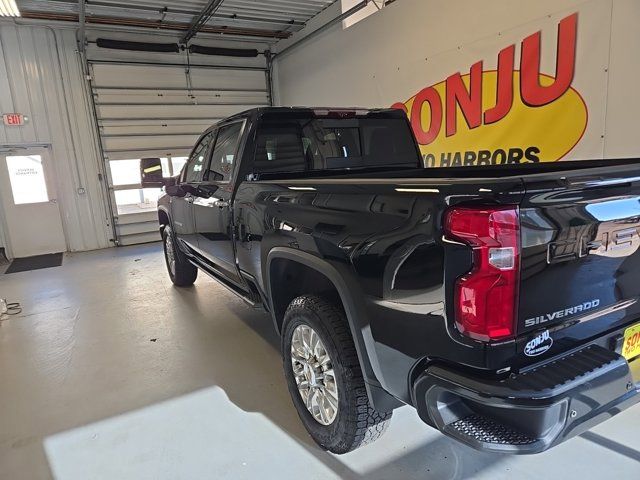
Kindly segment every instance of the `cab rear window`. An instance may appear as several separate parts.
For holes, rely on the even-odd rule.
[[[407,122],[401,119],[359,119],[301,118],[269,121],[262,124],[258,131],[254,161],[254,173],[280,173],[389,166],[416,166],[420,160]]]

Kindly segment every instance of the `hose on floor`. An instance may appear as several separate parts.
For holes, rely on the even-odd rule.
[[[6,320],[9,316],[16,315],[22,313],[22,308],[20,303],[16,302],[8,302],[4,299],[0,299],[0,321]]]

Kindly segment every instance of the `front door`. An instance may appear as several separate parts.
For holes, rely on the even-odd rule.
[[[5,236],[8,241],[8,251],[12,257],[19,258],[51,253],[65,252],[67,248],[56,192],[53,168],[49,149],[41,148],[26,148],[0,153],[0,199],[4,213],[6,229]]]
[[[235,260],[232,225],[232,194],[233,188],[232,179],[237,157],[240,136],[244,125],[243,120],[220,127],[211,158],[210,164],[200,189],[200,193],[193,201],[194,216],[198,238],[199,249],[206,258],[215,266],[218,271],[237,283],[241,280]]]
[[[194,200],[194,194],[203,177],[204,170],[207,164],[212,145],[215,138],[215,132],[209,132],[202,136],[191,154],[180,175],[179,184],[187,194],[183,197],[177,196],[172,196],[170,200],[171,206],[172,221],[177,238],[191,249],[197,249],[197,239],[194,221],[192,204]]]

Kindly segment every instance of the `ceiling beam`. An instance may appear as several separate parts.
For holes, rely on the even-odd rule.
[[[337,23],[341,22],[361,10],[368,6],[370,2],[375,0],[364,0],[353,6],[353,7],[322,25],[304,36],[304,30],[299,31],[303,36],[294,41],[283,49],[275,53],[274,57],[280,56],[293,49],[298,47],[303,43],[315,37]]]
[[[132,27],[139,27],[157,30],[162,30],[187,31],[189,28],[189,24],[183,23],[172,23],[164,22],[161,24],[155,21],[140,19],[137,20],[113,17],[86,16],[86,24],[91,25],[105,25],[123,27],[127,26]],[[216,34],[222,34],[226,36],[238,36],[253,37],[257,39],[271,38],[276,39],[285,39],[292,35],[286,32],[269,30],[256,29],[236,27],[220,27],[205,25],[199,31],[203,33]],[[56,21],[79,22],[79,16],[74,14],[66,14],[23,12],[22,18],[28,20],[39,20]]]
[[[110,2],[99,0],[86,0],[86,14],[87,18],[94,16],[128,18],[138,18],[151,21],[159,19],[162,14],[166,14],[165,21],[190,24],[195,15],[199,14],[200,9],[171,7],[161,8],[157,6]],[[296,29],[301,28],[305,25],[305,21],[280,18],[275,15],[271,16],[264,14],[220,13],[220,8],[212,17],[208,25],[212,26],[244,28],[253,28],[251,24],[267,24],[280,26],[281,29],[294,27]],[[20,0],[20,10],[24,13],[31,13],[76,14],[79,9],[79,0],[75,0],[78,4],[73,4],[63,0]],[[239,26],[246,22],[248,26]]]
[[[182,38],[182,43],[187,43],[196,35],[215,13],[222,4],[224,0],[210,0],[203,9],[193,20],[184,36]]]

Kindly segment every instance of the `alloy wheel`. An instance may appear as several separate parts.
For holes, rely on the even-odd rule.
[[[175,252],[173,242],[170,234],[166,236],[165,243],[165,251],[167,262],[171,275],[175,276],[176,271],[176,267]]]
[[[338,411],[338,390],[331,358],[318,334],[310,326],[303,324],[296,327],[292,334],[291,351],[291,361],[296,384],[301,397],[306,407],[316,421],[323,425],[330,425],[336,418]]]

